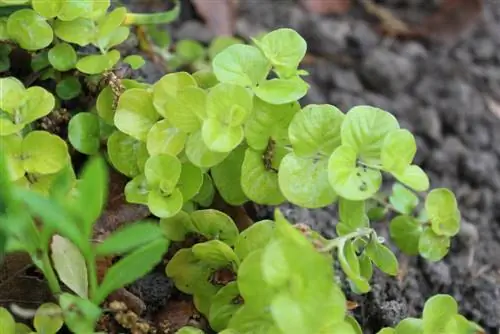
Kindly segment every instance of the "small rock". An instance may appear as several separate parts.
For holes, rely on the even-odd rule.
[[[409,117],[414,120],[415,130],[425,135],[429,138],[437,142],[440,142],[442,138],[442,125],[441,120],[438,113],[434,108],[430,107],[424,107],[417,110]]]
[[[427,51],[422,44],[414,42],[407,42],[409,43],[405,43],[400,52],[403,55],[414,60],[419,60],[419,61],[424,59],[427,58],[428,53]]]
[[[417,69],[414,63],[407,58],[392,52],[385,49],[375,49],[364,60],[361,67],[361,76],[371,89],[387,94],[394,95],[404,90],[413,82],[417,75]]]
[[[347,46],[346,41],[351,29],[348,21],[340,19],[336,20],[326,19],[321,20],[316,20],[309,29],[304,29],[301,33],[306,40],[308,40],[308,47],[311,52],[321,54],[327,57],[337,57],[341,54],[344,54]]]
[[[190,39],[199,41],[203,43],[209,43],[215,36],[211,29],[208,29],[207,26],[198,21],[192,20],[183,23],[180,28],[174,31],[175,38],[178,40]]]
[[[338,68],[334,70],[332,77],[333,83],[336,87],[351,92],[357,93],[361,93],[363,91],[363,87],[356,74],[354,71],[341,68]]]
[[[478,185],[482,183],[486,183],[491,184],[491,180],[492,176],[496,174],[498,170],[498,165],[496,156],[492,152],[476,151],[474,150],[469,152],[468,156],[465,160],[462,166],[463,170],[464,177],[469,179],[474,185]],[[493,184],[494,187],[499,185]]]
[[[491,38],[483,38],[479,39],[475,39],[474,42],[474,46],[472,49],[472,51],[477,61],[487,61],[495,57],[496,53],[497,53],[497,49],[494,42]]]
[[[375,32],[373,28],[364,21],[357,21],[352,24],[351,28],[351,32],[347,40],[350,52],[360,56],[364,56],[371,50],[376,47],[380,40],[380,36]]]
[[[456,136],[450,136],[445,138],[443,143],[440,149],[434,151],[431,155],[430,163],[433,169],[441,173],[453,173],[455,176],[458,170],[457,167],[460,159],[467,151],[465,147],[462,143]]]

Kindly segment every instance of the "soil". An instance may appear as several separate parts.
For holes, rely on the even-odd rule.
[[[236,27],[238,36],[247,37],[280,27],[290,27],[302,34],[308,43],[309,60],[303,67],[311,73],[307,80],[312,88],[301,104],[330,103],[346,111],[356,105],[367,104],[379,107],[396,115],[401,125],[416,134],[418,145],[416,161],[430,176],[432,187],[449,187],[456,193],[463,218],[463,227],[444,260],[434,263],[397,253],[403,270],[400,276],[393,278],[375,271],[370,294],[359,296],[351,293],[347,285],[344,289],[349,299],[360,304],[353,312],[367,334],[375,333],[384,326],[393,326],[407,316],[420,316],[425,300],[434,294],[443,293],[454,295],[460,306],[460,312],[485,328],[487,333],[498,334],[500,329],[500,195],[500,111],[500,53],[496,52],[500,47],[500,1],[485,2],[481,17],[461,34],[426,40],[403,40],[384,36],[376,30],[376,21],[361,8],[359,1],[354,1],[351,11],[342,15],[318,15],[306,12],[298,2],[293,0],[241,0]],[[184,297],[178,294],[164,275],[164,265],[129,287],[129,291],[140,298],[147,318],[160,317],[174,306],[166,300],[185,306]],[[280,207],[291,221],[307,223],[329,237],[335,236],[336,207],[308,210],[285,204]],[[213,36],[196,14],[191,4],[184,0],[181,20],[169,26],[174,40],[190,38],[208,43]],[[407,20],[417,22],[436,7],[441,1],[415,0],[379,0],[379,4],[398,13]],[[138,75],[151,83],[157,80],[166,72],[159,64],[149,61]],[[160,9],[165,5],[155,0],[125,1],[136,11]],[[274,208],[257,206],[256,219],[268,218]],[[137,41],[132,38],[124,49],[124,55],[137,52]],[[381,223],[375,225],[381,236],[387,236],[387,224]],[[192,319],[197,317],[191,310],[187,316]],[[45,295],[36,298],[47,300]]]

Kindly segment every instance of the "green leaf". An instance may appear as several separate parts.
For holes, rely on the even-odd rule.
[[[300,99],[306,95],[309,88],[309,85],[299,77],[297,77],[290,79],[273,79],[265,81],[253,88],[254,93],[262,100],[272,104],[284,104],[296,101]]]
[[[8,35],[24,49],[28,51],[33,51],[42,49],[48,46],[52,43],[54,37],[52,29],[43,17],[33,10],[29,9],[20,9],[10,15],[7,21],[7,29]]]
[[[236,44],[227,48],[214,57],[212,64],[214,73],[220,82],[240,85],[250,87],[262,82],[267,76],[270,69],[270,65],[268,61],[263,55],[257,47],[241,44]]]
[[[217,54],[218,54],[224,50],[228,47],[235,44],[244,44],[244,43],[241,39],[230,36],[219,36],[215,38],[211,41],[211,42],[208,49],[208,55],[210,60],[213,60]]]
[[[2,176],[5,176],[9,182],[5,181],[0,188],[0,189],[5,188],[10,184],[10,181],[14,181],[18,180],[24,176],[25,172],[23,162],[20,158],[22,155],[22,137],[18,135],[10,135],[8,136],[0,136],[0,152],[4,154],[5,163]]]
[[[77,55],[74,49],[70,44],[66,43],[59,43],[54,46],[48,53],[48,59],[51,65],[57,70],[63,72],[73,69],[77,62]]]
[[[365,278],[368,281],[372,278],[373,274],[373,267],[371,259],[366,254],[365,252],[358,257],[360,268],[360,272],[361,276]]]
[[[145,62],[144,58],[138,55],[131,55],[126,57],[122,60],[126,63],[130,65],[133,70],[137,70],[144,66],[146,62]]]
[[[342,125],[341,131],[342,145],[346,145],[351,146],[364,162],[371,164],[380,164],[381,152],[386,136],[391,132],[399,129],[399,124],[395,117],[391,114],[378,108],[367,106],[356,106],[349,110]]]
[[[166,239],[160,238],[142,247],[126,256],[111,267],[107,272],[92,301],[96,304],[100,304],[112,292],[133,282],[137,279],[143,276],[152,270],[161,260],[167,249],[169,244]]]
[[[200,189],[203,183],[203,173],[201,169],[189,162],[184,162],[182,166],[180,177],[178,183],[178,187],[182,194],[185,202],[192,199],[196,195]]]
[[[445,236],[440,236],[434,233],[430,227],[425,228],[420,237],[418,247],[420,255],[424,258],[430,261],[435,262],[439,261],[447,254],[450,247],[450,238]]]
[[[213,291],[214,287],[209,281],[209,280],[214,270],[209,265],[196,258],[190,248],[186,248],[178,250],[166,266],[166,275],[171,278],[172,278],[177,289],[182,292],[188,294],[194,294],[208,290]]]
[[[410,165],[400,174],[392,173],[395,178],[400,182],[416,191],[426,191],[430,188],[430,183],[429,179],[427,175],[419,166],[415,165]]]
[[[343,245],[338,252],[338,258],[342,269],[357,289],[362,293],[365,293],[371,290],[369,283],[365,278],[361,276],[359,261],[356,255],[355,249],[353,243],[350,241],[346,241]]]
[[[381,152],[381,159],[383,168],[389,172],[401,173],[413,162],[417,149],[417,145],[414,137],[411,132],[405,129],[398,129],[388,134],[384,140]]]
[[[342,145],[336,149],[330,157],[328,165],[329,179],[330,184],[337,193],[337,194],[350,200],[358,201],[367,199],[374,195],[380,188],[382,181],[382,176],[379,170],[374,169],[363,166],[357,166],[357,158],[355,149],[350,146]]]
[[[249,200],[248,199],[241,188],[241,169],[243,162],[246,148],[242,144],[233,150],[228,156],[227,158],[217,165],[211,168],[210,172],[216,187],[219,193],[226,203],[233,205],[241,205]]]
[[[62,311],[60,307],[56,304],[52,303],[46,303],[37,308],[33,321],[34,327],[37,333],[51,334],[55,334],[62,328],[63,324],[63,320]]]
[[[150,130],[147,136],[147,147],[150,155],[168,154],[176,156],[183,150],[187,138],[187,134],[181,130],[175,127],[167,120],[163,119],[155,124]]]
[[[24,161],[24,168],[28,173],[51,174],[58,172],[67,164],[69,157],[67,145],[60,137],[51,134],[45,131],[31,131],[24,139],[22,144]]]
[[[191,213],[190,215],[194,228],[202,235],[209,239],[217,239],[222,241],[231,246],[234,244],[238,235],[238,229],[232,219],[226,213],[211,209],[207,209],[203,210],[198,210]]]
[[[213,87],[219,83],[213,71],[207,69],[203,69],[193,73],[193,77],[196,81],[199,87],[203,89],[208,89]]]
[[[99,55],[92,55],[86,56],[82,58],[77,62],[76,67],[80,72],[87,74],[99,74],[111,69],[116,65],[120,58],[120,52],[116,50],[111,50],[105,54]]]
[[[177,56],[181,58],[184,62],[188,63],[192,63],[204,58],[205,54],[205,49],[203,45],[197,41],[193,40],[186,39],[178,42],[175,49]]]
[[[403,320],[396,326],[396,330],[397,334],[405,334],[409,333],[414,334],[423,334],[423,322],[421,319],[413,318],[407,318]]]
[[[354,231],[360,228],[369,227],[369,221],[365,211],[365,201],[357,201],[349,200],[345,198],[340,198],[338,208],[340,222],[349,226],[350,230]]]
[[[395,329],[386,327],[387,328],[384,328],[377,332],[377,334],[397,334],[396,330]]]
[[[328,158],[321,159],[307,158],[300,157],[293,153],[290,153],[283,158],[280,165],[278,175],[279,186],[281,191],[288,201],[294,204],[307,208],[317,208],[324,207],[331,204],[337,199],[337,195],[328,182]]]
[[[70,142],[76,150],[84,154],[91,155],[96,154],[99,150],[101,145],[99,117],[92,113],[79,113],[72,117],[68,125],[68,138]]]
[[[269,311],[264,308],[255,308],[244,305],[235,313],[228,324],[228,328],[235,331],[227,334],[241,333],[252,334],[259,334],[263,333],[270,334],[281,334],[283,333],[276,325]]]
[[[278,205],[285,201],[285,199],[279,187],[278,175],[275,171],[267,169],[264,163],[262,155],[263,154],[249,148],[245,153],[245,157],[242,166],[242,170],[241,183],[243,191],[248,198],[258,204],[274,205]],[[273,157],[273,162],[279,163],[279,158]]]
[[[184,211],[180,211],[175,215],[171,217],[167,218],[162,218],[160,221],[160,226],[163,233],[167,239],[174,241],[182,241],[185,239],[186,235],[192,232],[195,232],[196,230],[190,217],[189,214]]]
[[[62,8],[63,6],[64,0],[55,0],[48,2],[45,0],[32,0],[31,3],[34,10],[39,14],[44,17],[48,19],[56,17]]]
[[[21,323],[16,323],[15,328],[15,334],[32,334],[33,332],[33,330],[29,327],[28,326]]]
[[[70,100],[79,96],[82,91],[82,87],[78,78],[73,76],[62,79],[57,83],[56,88],[56,92],[58,96],[63,100]]]
[[[15,334],[15,324],[16,326],[14,319],[7,309],[0,307],[0,331],[1,333],[10,334]]]
[[[181,328],[174,334],[203,334],[206,333],[202,330],[201,329],[189,326],[185,326]]]
[[[80,17],[91,17],[93,13],[94,1],[92,0],[82,0],[77,2],[73,1],[66,0],[64,3],[62,8],[58,15],[61,20],[70,21],[74,20]]]
[[[274,230],[275,226],[274,221],[270,220],[264,220],[262,221],[256,222],[239,234],[234,246],[234,251],[240,260],[242,261],[252,252],[263,248],[271,241],[274,234]]]
[[[409,255],[418,255],[419,251],[419,240],[421,235],[423,231],[423,226],[411,216],[402,215],[396,217],[391,220],[389,228],[390,230],[390,235],[392,240],[400,250]]]
[[[246,121],[252,110],[253,106],[253,97],[251,93],[248,89],[237,85],[224,83],[220,83],[210,89],[210,90],[207,96],[206,105],[206,113],[209,118],[214,118],[228,127],[233,127],[241,125]]]
[[[455,196],[449,189],[443,188],[438,188],[429,192],[425,201],[425,209],[431,224],[432,230],[438,235],[451,237],[456,235],[460,229],[460,224],[461,216]]]
[[[238,286],[236,282],[231,282],[220,289],[217,293],[212,299],[209,314],[209,319],[210,327],[215,331],[219,332],[226,328],[231,318],[237,310],[241,308],[242,302],[239,301],[239,291]]]
[[[148,206],[151,212],[156,216],[160,218],[166,218],[171,217],[178,213],[182,208],[184,202],[182,194],[178,188],[176,188],[171,193],[167,195],[163,193],[159,190],[151,190],[148,195]]]
[[[60,280],[69,288],[80,297],[84,298],[88,298],[88,278],[86,262],[80,250],[72,243],[68,240],[58,235],[54,235],[52,239],[51,248],[51,255],[54,266]]]
[[[307,106],[294,116],[288,129],[290,140],[295,154],[299,156],[311,156],[318,153],[326,155],[329,155],[341,144],[340,133],[341,126],[345,116],[339,109],[330,105],[317,105],[313,104]]]
[[[138,175],[142,172],[145,162],[148,158],[148,152],[145,144],[119,131],[115,131],[108,139],[107,144],[109,158],[113,166],[121,173],[132,178]]]
[[[289,333],[291,332],[299,334],[305,334],[309,332],[307,326],[305,316],[306,316],[297,302],[286,293],[281,293],[272,300],[271,307],[273,318],[276,322],[278,327],[285,333]]]
[[[171,155],[164,154],[152,156],[146,161],[145,168],[145,175],[150,187],[155,188],[161,188],[161,190],[167,193],[172,193],[179,180],[181,173],[181,164],[178,158]]]
[[[193,255],[200,260],[214,268],[222,268],[231,265],[235,270],[239,264],[239,260],[238,258],[230,246],[223,242],[218,240],[211,240],[209,241],[195,244],[192,248]]]
[[[64,323],[73,333],[90,333],[94,332],[97,322],[101,315],[101,308],[87,299],[81,298],[68,293],[62,293],[59,297],[59,302],[64,314]]]
[[[374,238],[368,243],[368,244],[365,250],[366,255],[374,262],[377,267],[385,273],[389,275],[395,276],[398,274],[399,268],[398,262],[396,257],[390,249],[384,245],[380,243]]]
[[[125,91],[120,97],[114,118],[115,126],[121,131],[141,141],[146,141],[149,131],[161,116],[156,111],[153,102],[153,96],[145,89],[134,88]]]
[[[66,42],[79,45],[80,46],[85,46],[89,44],[93,41],[95,35],[96,29],[94,21],[89,19],[81,18],[76,18],[76,19],[67,21],[57,20],[54,23],[54,32],[57,37]]]
[[[215,190],[212,179],[209,175],[210,174],[205,173],[203,177],[203,183],[198,193],[192,200],[197,203],[203,207],[209,207],[212,203],[215,194]]]
[[[141,174],[135,177],[127,183],[124,190],[125,194],[126,200],[129,203],[143,204],[147,205],[148,201],[149,187],[146,180],[145,175]]]
[[[307,44],[303,37],[298,34],[295,30],[288,28],[280,28],[266,34],[259,40],[253,40],[258,46],[274,66],[283,67],[289,69],[296,69],[306,53],[307,49]]]
[[[221,153],[228,153],[237,147],[244,139],[244,132],[242,126],[229,126],[216,119],[209,119],[204,121],[202,129],[202,134],[203,140],[208,149],[214,152]]]
[[[447,324],[458,312],[458,306],[456,301],[449,295],[438,294],[431,297],[425,302],[422,316],[423,324],[423,333],[443,333]]]
[[[53,95],[45,89],[41,87],[34,86],[26,89],[26,102],[21,108],[16,116],[19,120],[21,122],[25,124],[32,122],[43,117],[47,115],[54,109],[55,105],[55,99]]]
[[[228,156],[229,152],[224,153],[222,152],[215,152],[210,150],[205,143],[202,137],[202,131],[198,131],[191,134],[188,138],[186,144],[185,152],[188,159],[195,165],[201,168],[209,168],[214,166],[218,164],[224,160]]]
[[[399,183],[395,183],[392,188],[392,192],[389,198],[389,201],[394,208],[400,213],[410,215],[419,203],[419,198],[411,191]]]
[[[27,92],[22,82],[16,78],[12,77],[8,77],[4,78],[0,78],[0,109],[8,113],[12,114],[28,100]]]

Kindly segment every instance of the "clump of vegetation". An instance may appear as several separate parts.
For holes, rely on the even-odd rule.
[[[419,255],[429,261],[439,261],[447,254],[451,240],[459,231],[461,217],[454,194],[446,188],[430,189],[429,177],[413,161],[416,151],[415,137],[388,112],[372,106],[357,106],[345,112],[326,104],[300,105],[299,100],[308,93],[307,72],[299,68],[308,46],[296,31],[282,27],[245,43],[234,39],[219,39],[206,50],[193,42],[183,42],[172,59],[177,66],[193,65],[194,72],[170,72],[153,85],[117,75],[121,54],[114,48],[126,40],[130,31],[128,25],[168,22],[178,15],[178,8],[160,14],[131,14],[121,7],[109,12],[109,2],[103,1],[8,1],[1,1],[10,12],[1,22],[3,77],[0,81],[0,244],[4,253],[26,252],[45,277],[58,303],[41,306],[34,319],[35,331],[54,334],[64,325],[74,333],[96,333],[99,319],[110,310],[102,306],[111,293],[145,275],[166,258],[168,249],[175,249],[164,270],[179,291],[192,297],[196,309],[208,320],[211,329],[223,334],[266,333],[362,333],[362,329],[348,310],[346,297],[335,279],[333,261],[338,261],[354,293],[369,293],[374,266],[390,276],[398,275],[398,261],[388,244],[372,227],[372,221],[389,220],[391,241],[405,254]],[[305,208],[338,207],[337,237],[329,240],[304,225],[291,223],[276,209],[273,220],[262,220],[243,230],[228,213],[213,208],[216,193],[229,205],[238,206],[248,202],[276,206],[287,201]],[[438,294],[427,301],[421,319],[409,318],[378,333],[482,333],[482,329],[459,314],[454,298]],[[94,225],[105,209],[109,193],[109,165],[129,180],[124,190],[127,202],[149,207],[151,218],[124,226],[97,242],[93,240]],[[30,76],[17,76],[10,69],[10,53],[20,48],[32,58]],[[22,333],[6,309],[0,309],[1,333]],[[99,277],[96,261],[109,255],[121,258]],[[135,55],[122,60],[137,69],[143,62]],[[382,190],[383,178],[394,183],[388,197]],[[204,333],[199,328],[184,326],[177,333]],[[75,163],[76,152],[87,157],[83,167]],[[84,54],[82,47],[97,49],[97,54]],[[82,100],[74,111],[68,101]],[[60,110],[67,110],[66,124]]]

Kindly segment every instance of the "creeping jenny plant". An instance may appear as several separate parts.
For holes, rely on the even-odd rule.
[[[153,84],[118,77],[117,73],[121,56],[116,47],[128,38],[130,24],[148,25],[170,21],[178,15],[178,5],[170,12],[149,15],[128,13],[122,6],[109,11],[109,1],[47,1],[1,0],[4,17],[0,22],[1,49],[0,61],[2,73],[10,69],[10,52],[17,47],[29,52],[39,85],[8,75],[0,80],[0,246],[1,254],[19,251],[26,252],[44,275],[59,305],[47,304],[38,310],[33,322],[36,332],[57,333],[63,322],[43,322],[50,312],[57,314],[73,333],[95,333],[100,316],[111,311],[103,307],[109,294],[147,274],[166,257],[170,244],[195,239],[195,243],[178,249],[168,260],[165,272],[180,292],[192,296],[196,309],[207,319],[212,330],[223,334],[280,333],[315,334],[362,334],[362,329],[347,309],[345,295],[335,280],[333,261],[338,261],[354,293],[369,293],[374,267],[393,277],[399,273],[398,261],[388,240],[408,255],[419,255],[429,261],[439,261],[447,254],[451,239],[460,231],[460,213],[454,193],[444,188],[431,189],[428,175],[412,161],[416,153],[415,137],[390,113],[374,106],[358,105],[345,112],[329,104],[300,105],[299,101],[308,93],[307,72],[299,68],[308,46],[296,31],[284,27],[253,39],[248,45],[237,39],[220,39],[206,49],[187,40],[178,47],[174,59],[178,67],[194,62],[195,73],[184,71],[169,73]],[[288,202],[310,209],[336,205],[338,209],[337,237],[329,241],[304,225],[293,225],[276,209],[273,219],[256,222],[241,232],[229,214],[211,208],[216,193],[228,204],[237,206],[249,202],[273,206]],[[383,328],[379,333],[468,334],[484,332],[460,314],[454,298],[439,294],[427,300],[421,318],[406,318],[394,328]],[[129,179],[124,191],[127,202],[148,206],[152,218],[124,226],[97,243],[92,240],[95,221],[102,215],[108,196],[108,165]],[[99,81],[104,83],[104,89],[98,89],[87,110],[71,110],[66,137],[39,124]],[[32,329],[19,329],[6,309],[0,309],[0,333],[30,332]],[[97,258],[105,256],[120,256],[100,281],[97,272]],[[379,237],[371,222],[388,219],[391,240]],[[75,151],[90,157],[80,172],[75,172],[72,157]],[[144,62],[135,55],[121,60],[136,69]],[[394,181],[390,193],[385,195],[382,189],[383,181]],[[177,333],[203,333],[200,329],[186,326]],[[47,80],[56,82],[54,93],[41,86]],[[83,54],[83,46],[96,49],[97,54]]]

